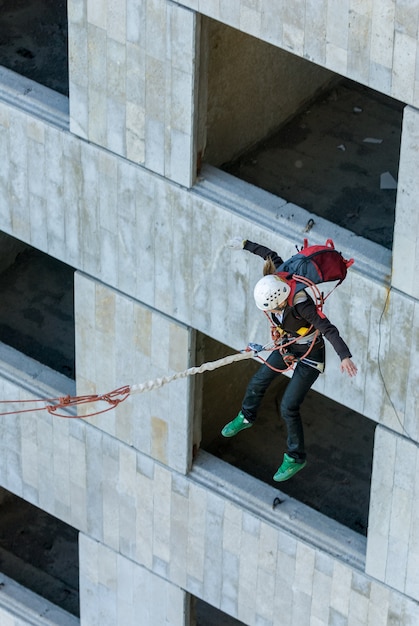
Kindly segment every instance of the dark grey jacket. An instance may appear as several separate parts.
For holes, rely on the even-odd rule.
[[[284,310],[281,322],[273,313],[272,316],[273,321],[289,335],[295,337],[300,336],[302,327],[308,327],[312,326],[322,334],[331,344],[341,360],[352,356],[350,351],[347,345],[340,336],[338,329],[324,316],[320,316],[318,312],[315,304],[309,294],[307,294],[307,299],[292,306],[288,305]],[[274,264],[277,268],[283,263],[283,259],[274,251],[262,245],[247,240],[243,248],[265,259],[271,258]]]

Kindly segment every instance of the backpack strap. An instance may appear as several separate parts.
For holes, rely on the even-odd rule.
[[[305,277],[294,274],[292,279],[295,280],[296,284],[300,283],[300,284],[306,291],[308,287],[311,291],[313,300],[316,307],[317,313],[322,319],[326,317],[323,311],[324,300],[329,296],[324,296],[320,291],[316,284],[309,279]]]

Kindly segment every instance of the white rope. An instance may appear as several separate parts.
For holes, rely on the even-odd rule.
[[[144,392],[161,387],[166,384],[175,380],[183,378],[219,368],[230,364],[234,362],[251,358],[255,356],[256,352],[252,350],[241,353],[231,355],[215,361],[205,363],[198,367],[192,367],[182,372],[179,372],[170,376],[163,377],[147,381],[141,384],[131,385],[130,390],[131,394]]]

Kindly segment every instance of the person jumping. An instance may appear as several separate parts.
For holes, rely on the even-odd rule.
[[[357,368],[351,359],[352,355],[347,345],[341,337],[338,330],[324,315],[320,315],[311,296],[304,290],[296,293],[290,305],[288,301],[291,291],[290,284],[276,273],[283,260],[276,252],[262,245],[238,238],[234,238],[228,243],[229,248],[246,250],[265,259],[263,277],[255,284],[254,295],[256,306],[267,314],[272,324],[271,332],[273,340],[279,345],[286,345],[285,349],[275,349],[248,383],[239,414],[222,429],[221,434],[225,437],[233,437],[241,431],[252,427],[257,417],[257,412],[266,391],[273,380],[282,372],[288,369],[292,361],[296,362],[292,376],[280,402],[280,412],[287,428],[287,450],[284,455],[283,461],[273,477],[274,481],[281,482],[289,479],[306,466],[306,456],[303,427],[299,409],[309,390],[325,367],[325,348],[323,336],[329,341],[340,358],[340,369],[351,377],[357,375]]]

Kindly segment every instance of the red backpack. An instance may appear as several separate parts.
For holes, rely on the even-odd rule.
[[[291,292],[287,302],[292,305],[294,294],[310,286],[315,295],[317,308],[321,312],[324,301],[330,294],[346,277],[348,268],[354,263],[354,259],[347,260],[335,248],[332,240],[328,239],[325,245],[308,245],[308,240],[304,238],[304,243],[302,249],[277,268],[278,275],[287,280],[291,286]],[[328,282],[334,282],[339,281],[325,297],[315,285]]]

